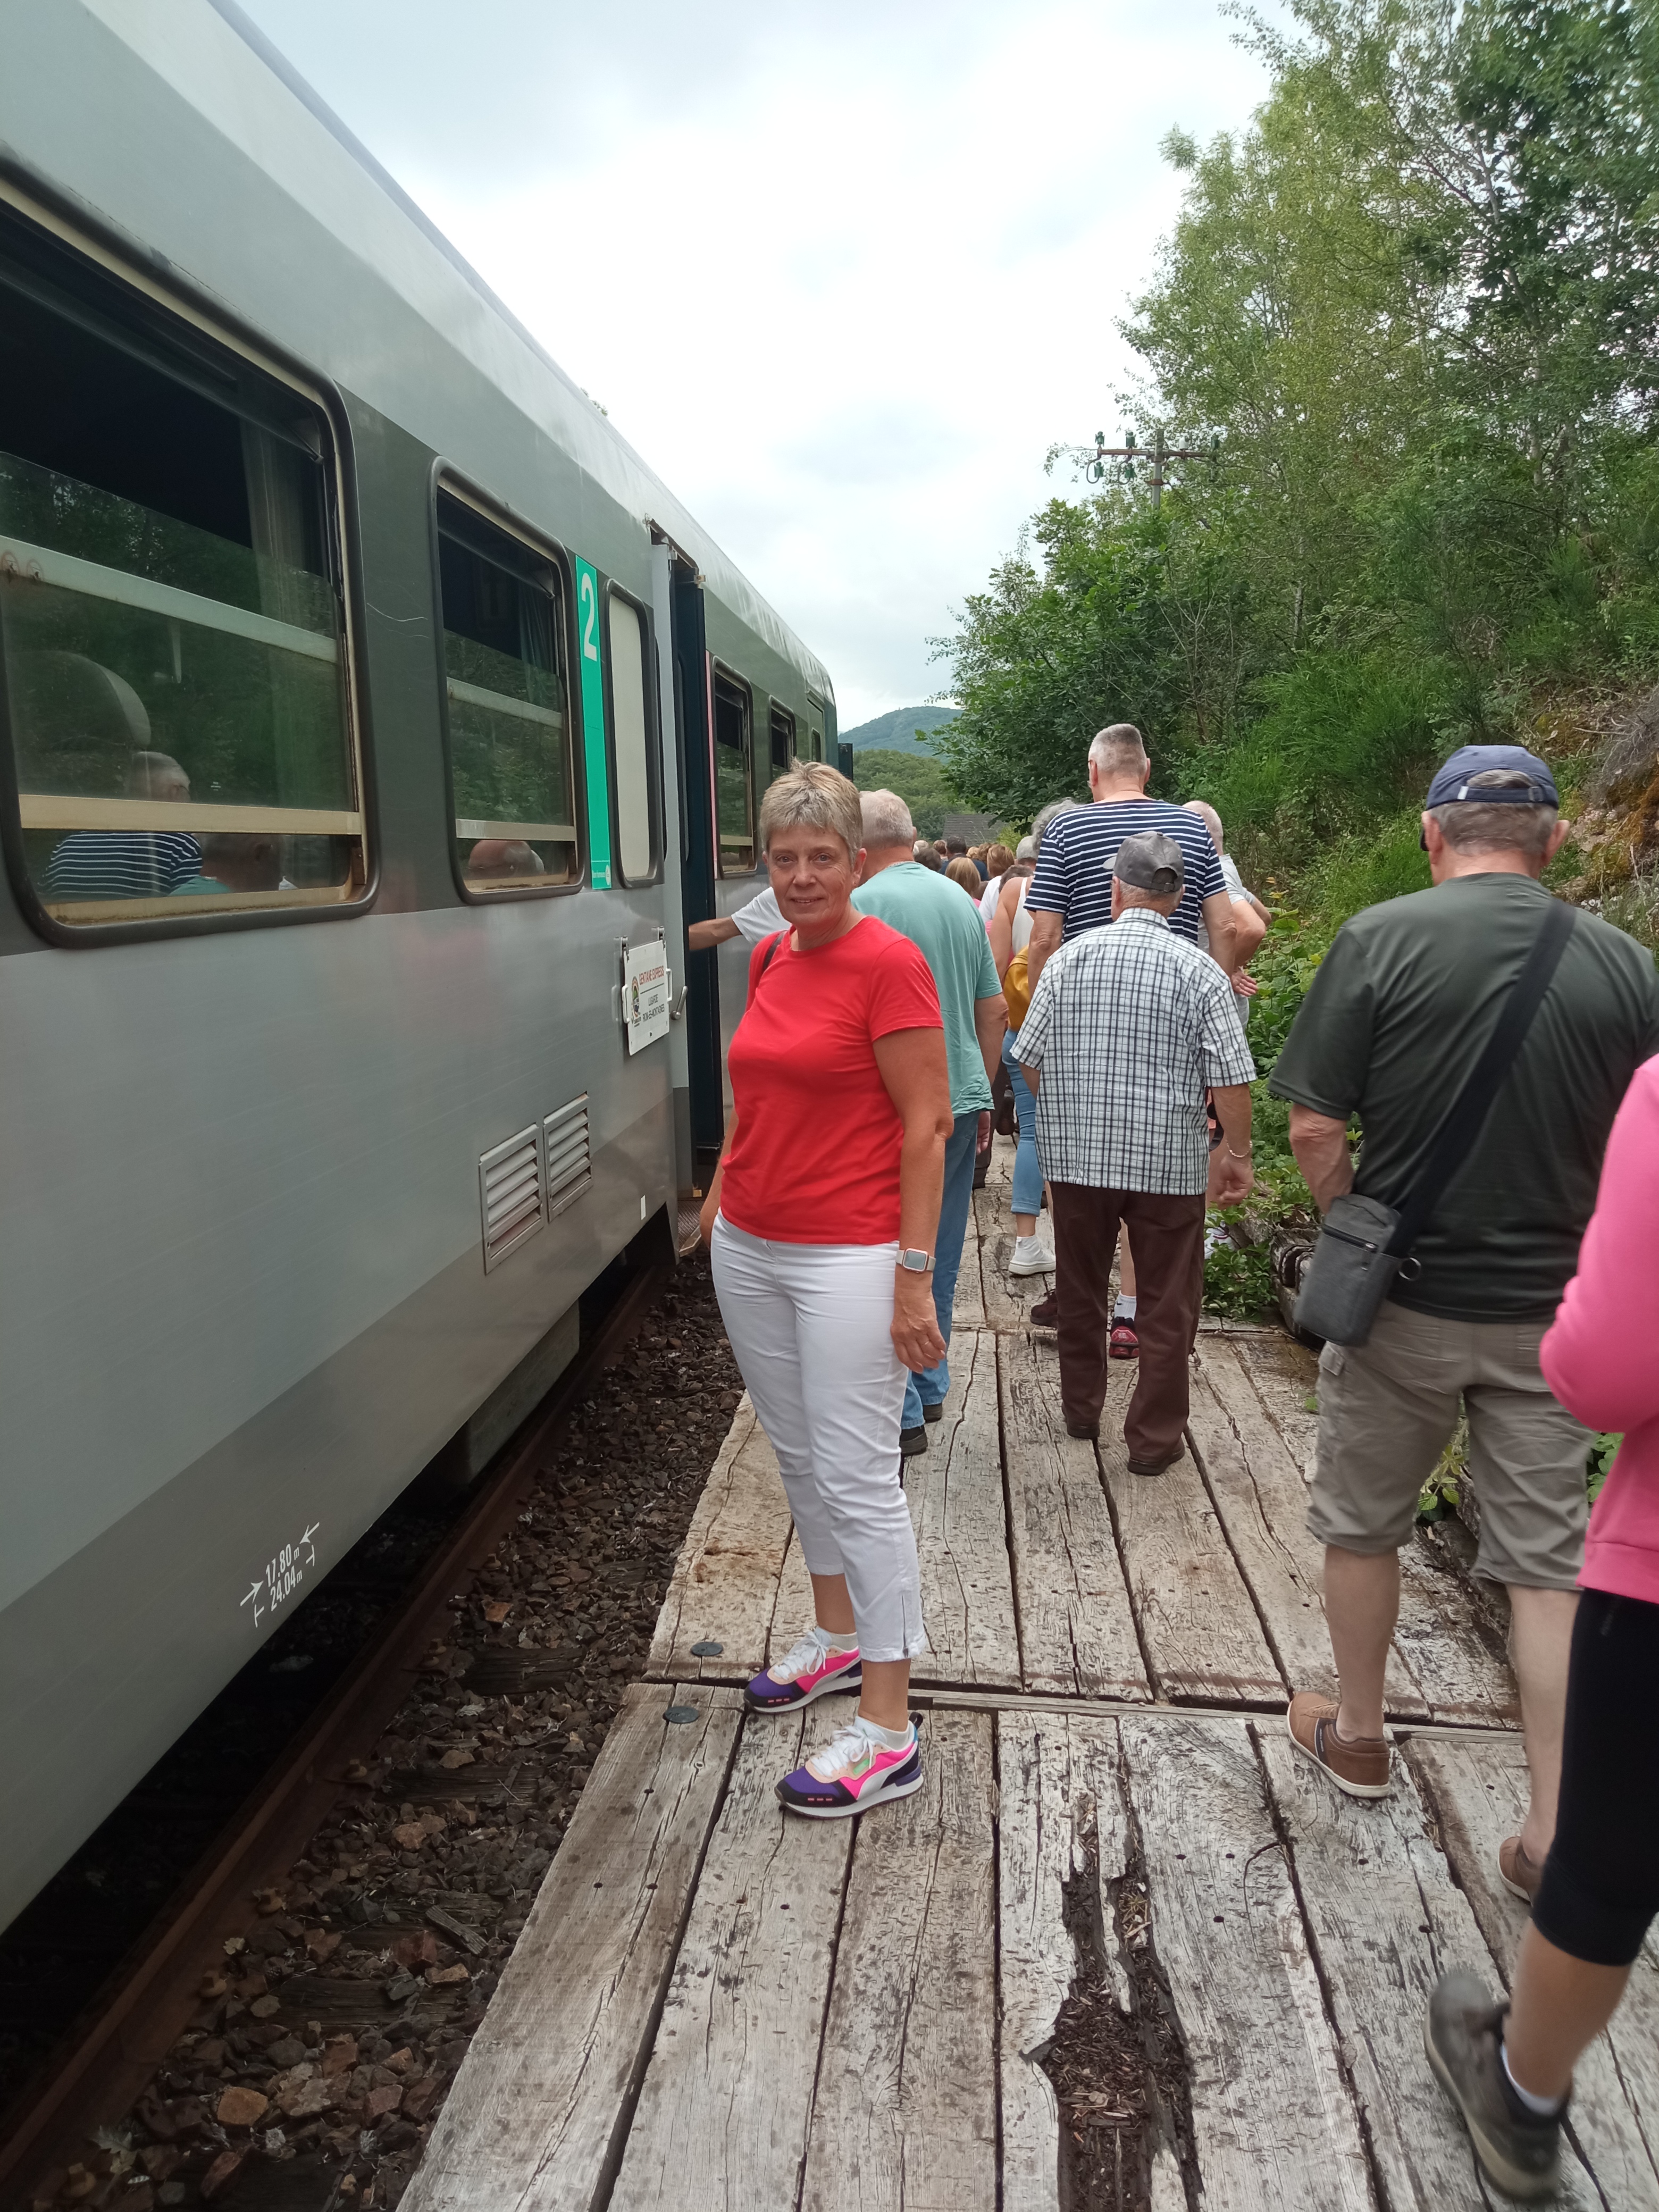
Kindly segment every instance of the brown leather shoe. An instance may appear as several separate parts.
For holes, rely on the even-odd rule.
[[[1140,1477],[1158,1477],[1185,1457],[1185,1445],[1177,1445],[1174,1451],[1161,1459],[1148,1459],[1131,1455],[1127,1462],[1128,1472]]]
[[[1529,1906],[1535,1899],[1541,1880],[1543,1867],[1527,1854],[1518,1835],[1505,1839],[1499,1844],[1497,1860],[1501,1880],[1511,1894]]]
[[[1057,1329],[1059,1316],[1059,1304],[1057,1292],[1052,1292],[1030,1310],[1029,1319],[1033,1326],[1051,1329]]]
[[[1302,1692],[1293,1695],[1286,1716],[1287,1729],[1294,1746],[1347,1795],[1370,1800],[1388,1796],[1390,1787],[1390,1748],[1385,1738],[1361,1739],[1350,1742],[1339,1737],[1336,1728],[1337,1702],[1312,1692]]]
[[[1067,1415],[1064,1417],[1066,1433],[1072,1437],[1092,1442],[1098,1441],[1100,1431],[1099,1421],[1086,1421]]]

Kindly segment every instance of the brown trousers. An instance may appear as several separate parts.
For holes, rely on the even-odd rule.
[[[1062,1407],[1067,1420],[1088,1425],[1099,1421],[1106,1395],[1108,1346],[1111,1322],[1110,1269],[1120,1224],[1127,1223],[1133,1243],[1137,1285],[1136,1330],[1140,1346],[1136,1386],[1125,1417],[1124,1440],[1131,1458],[1157,1462],[1179,1451],[1188,1412],[1188,1364],[1201,1310],[1205,1197],[1163,1195],[1051,1182],[1059,1304],[1058,1338]]]

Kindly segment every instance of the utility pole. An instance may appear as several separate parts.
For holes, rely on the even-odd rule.
[[[1124,447],[1108,447],[1103,432],[1097,432],[1093,448],[1073,449],[1076,459],[1084,463],[1085,479],[1091,483],[1104,481],[1107,459],[1123,461],[1125,475],[1133,482],[1135,464],[1145,459],[1151,464],[1147,483],[1154,509],[1160,508],[1167,462],[1175,459],[1209,459],[1213,466],[1218,462],[1219,437],[1214,436],[1206,448],[1173,448],[1167,446],[1162,424],[1154,425],[1153,441],[1149,448],[1138,446],[1133,432],[1127,433]]]

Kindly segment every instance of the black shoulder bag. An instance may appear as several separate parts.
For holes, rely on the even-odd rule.
[[[1397,1211],[1376,1200],[1350,1193],[1335,1199],[1326,1214],[1302,1282],[1295,1315],[1297,1328],[1340,1346],[1365,1344],[1382,1302],[1397,1278],[1412,1280],[1421,1270],[1412,1252],[1445,1190],[1474,1146],[1543,1000],[1574,924],[1576,909],[1553,900],[1489,1041],[1435,1135],[1415,1189]]]

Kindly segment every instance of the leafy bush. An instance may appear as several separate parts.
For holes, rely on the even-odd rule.
[[[1273,1304],[1268,1249],[1265,1243],[1242,1248],[1229,1241],[1218,1242],[1205,1254],[1203,1305],[1206,1310],[1229,1319],[1259,1320]]]
[[[1594,1504],[1612,1468],[1620,1445],[1623,1440],[1622,1432],[1603,1432],[1595,1436],[1589,1450],[1587,1462],[1587,1491],[1589,1502]]]

